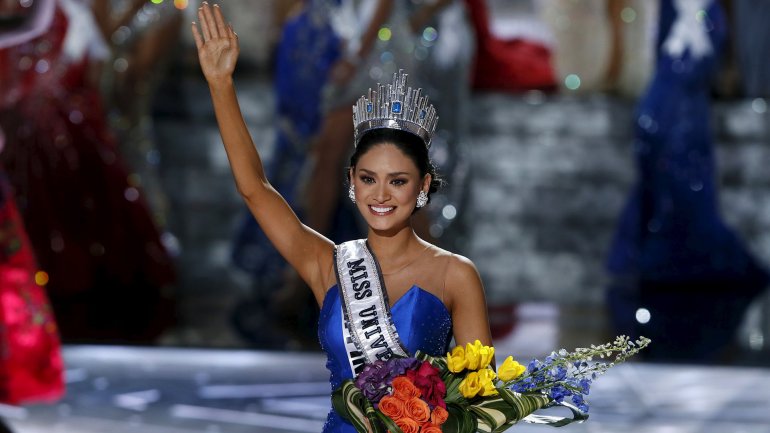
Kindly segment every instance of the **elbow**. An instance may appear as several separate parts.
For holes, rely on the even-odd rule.
[[[237,182],[236,187],[238,193],[247,204],[257,202],[262,198],[269,188],[269,186],[262,182],[251,182],[247,184],[243,183]]]

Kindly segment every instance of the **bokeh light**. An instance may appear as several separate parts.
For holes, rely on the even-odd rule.
[[[39,271],[34,274],[35,283],[39,286],[44,286],[48,284],[49,280],[49,275],[44,271]]]
[[[627,7],[621,11],[621,19],[626,23],[632,23],[636,20],[637,16],[636,12],[633,8]]]
[[[649,310],[645,308],[639,308],[636,312],[635,319],[636,317],[637,322],[641,324],[648,324],[651,318],[651,314]]]
[[[579,76],[575,74],[568,74],[564,81],[565,85],[565,87],[571,90],[576,90],[580,87],[581,83],[581,80]]]
[[[767,109],[767,102],[762,98],[757,98],[752,101],[752,108],[755,112],[759,114],[763,114],[766,113]]]
[[[422,35],[425,40],[430,41],[432,42],[437,40],[438,36],[438,32],[435,28],[431,27],[426,27],[428,28],[425,28]]]
[[[382,41],[387,41],[391,40],[392,34],[391,30],[387,27],[383,27],[379,30],[378,34],[378,38]]]
[[[187,0],[174,0],[174,6],[178,9],[186,9],[189,5],[189,1]]]

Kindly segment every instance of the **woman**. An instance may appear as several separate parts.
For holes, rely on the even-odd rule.
[[[748,305],[768,286],[768,273],[721,218],[718,204],[713,137],[709,124],[711,83],[726,33],[726,24],[722,10],[716,0],[661,0],[657,66],[653,80],[637,109],[634,148],[640,177],[620,218],[616,236],[610,252],[608,266],[614,281],[608,292],[608,300],[618,331],[630,335],[642,334],[654,338],[655,344],[645,355],[650,359],[669,362],[702,362],[711,363],[723,361]],[[651,314],[648,323],[640,324],[633,320],[636,310],[643,307]]]
[[[50,277],[47,287],[65,341],[114,341],[150,343],[165,329],[172,315],[167,289],[174,282],[174,269],[149,212],[143,193],[129,175],[107,121],[93,66],[110,54],[89,6],[81,1],[57,0],[55,17],[49,29],[37,38],[4,51],[3,84],[14,90],[0,109],[0,124],[6,135],[6,147],[0,157],[12,185],[36,258]]]
[[[394,94],[408,97],[388,100],[384,106],[375,95],[359,99],[356,110],[355,149],[348,172],[350,195],[368,226],[367,241],[353,241],[338,246],[301,223],[291,209],[266,179],[261,161],[244,122],[233,85],[232,76],[239,50],[237,37],[232,27],[227,26],[220,10],[205,3],[198,11],[200,23],[192,28],[203,72],[208,82],[221,134],[239,192],[257,221],[273,244],[309,286],[321,310],[319,337],[327,354],[332,387],[353,376],[365,362],[420,350],[436,355],[445,353],[452,335],[458,345],[480,340],[484,344],[491,344],[483,288],[477,271],[469,260],[432,246],[416,236],[411,225],[412,213],[426,204],[439,183],[427,155],[431,134],[435,128],[433,107],[419,105],[411,123],[400,122],[385,113],[385,106],[392,113],[400,113],[414,107],[409,97],[414,90],[406,88],[404,74],[394,84]],[[353,432],[354,428],[332,411],[327,421],[324,432]],[[411,130],[392,129],[383,125],[397,125]]]

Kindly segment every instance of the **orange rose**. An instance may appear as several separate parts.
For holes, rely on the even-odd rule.
[[[440,406],[436,406],[431,414],[430,419],[431,423],[439,426],[446,422],[448,418],[448,411]]]
[[[380,400],[378,407],[381,412],[396,422],[399,419],[404,417],[405,413],[405,406],[403,402],[397,398],[392,396],[385,396]]]
[[[434,424],[430,423],[426,423],[422,425],[421,433],[442,433],[442,431],[440,427]]]
[[[393,391],[393,395],[401,400],[405,402],[412,398],[416,397],[420,397],[421,394],[419,389],[413,384],[411,380],[404,376],[400,376],[392,380]]]
[[[430,409],[427,403],[419,398],[415,397],[406,401],[405,408],[406,417],[407,416],[413,419],[421,424],[428,421],[430,418]]]
[[[420,424],[413,420],[405,417],[395,421],[396,425],[401,429],[403,433],[418,433],[420,430]]]

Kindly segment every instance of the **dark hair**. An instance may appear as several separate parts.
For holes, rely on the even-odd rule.
[[[430,159],[428,149],[423,140],[419,137],[409,132],[388,128],[379,128],[367,132],[363,135],[350,159],[350,168],[355,168],[361,156],[377,145],[385,143],[389,143],[394,145],[414,162],[420,173],[423,178],[426,174],[430,174],[432,179],[427,193],[429,202],[431,194],[437,191],[444,184],[444,180],[440,177],[433,163]]]

